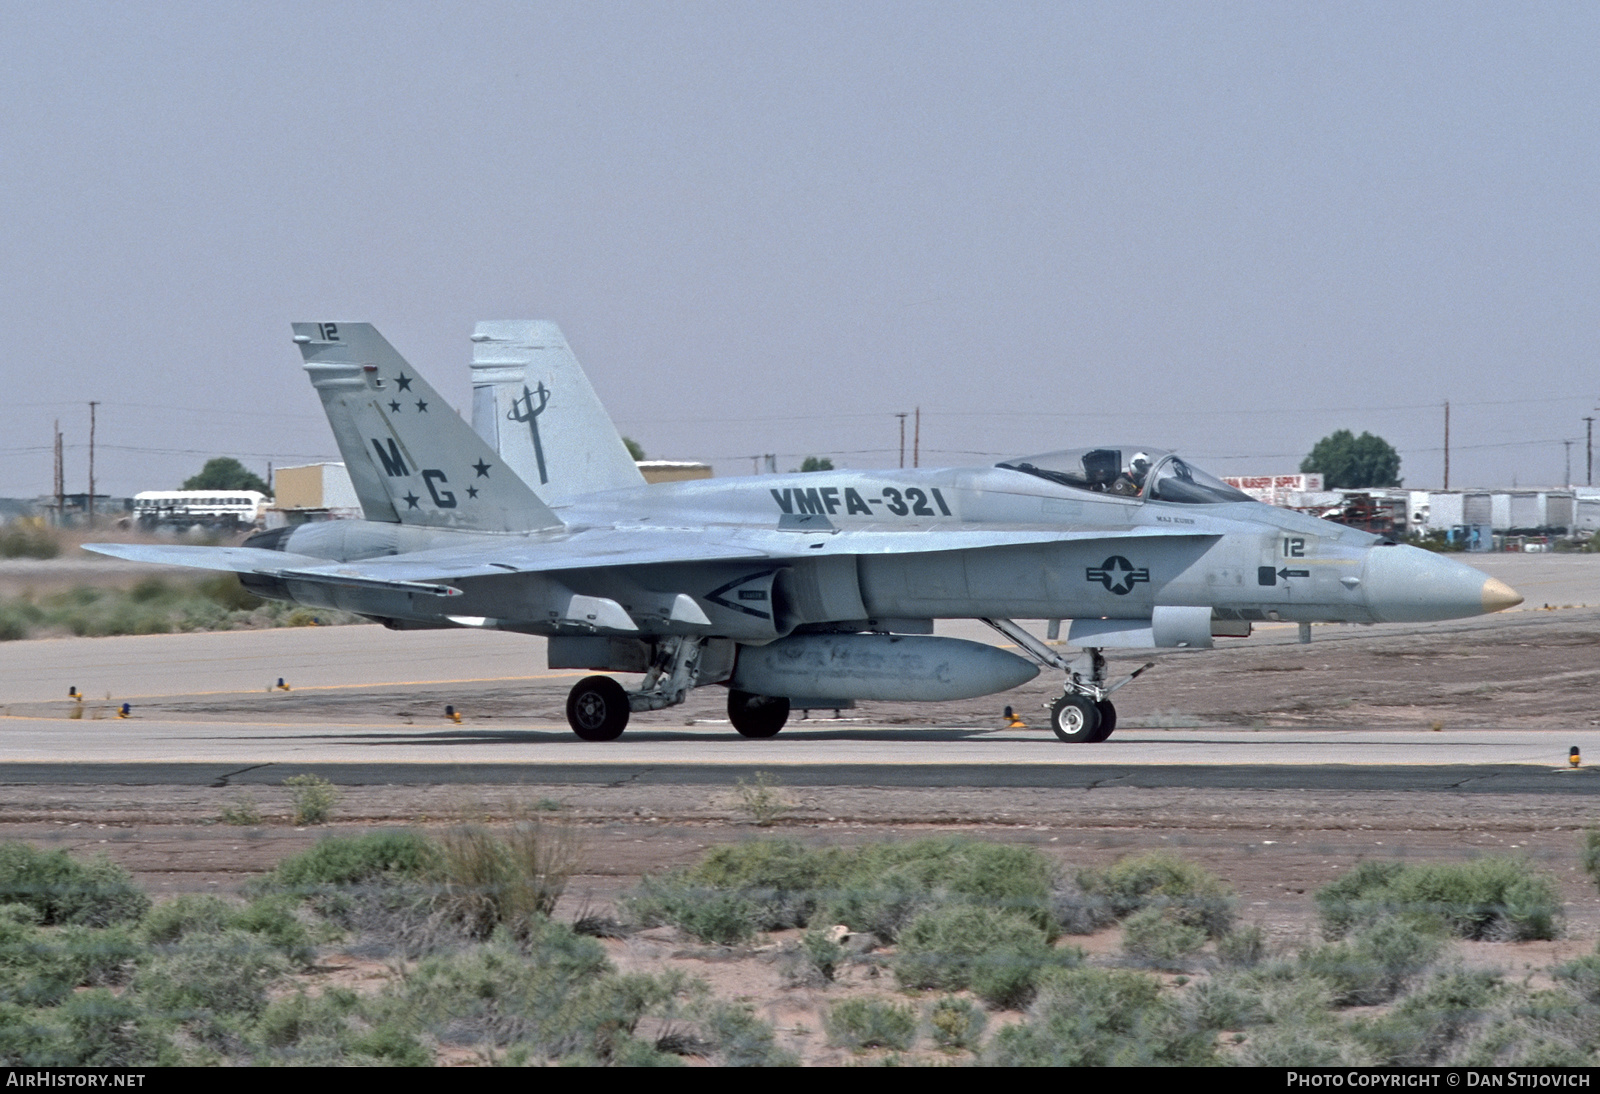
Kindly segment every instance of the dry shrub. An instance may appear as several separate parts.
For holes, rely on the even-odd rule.
[[[548,918],[582,860],[576,834],[568,826],[528,820],[498,833],[482,825],[460,825],[438,836],[435,869],[441,888],[435,899],[435,909],[475,937],[487,937],[501,924],[521,936],[535,918]]]

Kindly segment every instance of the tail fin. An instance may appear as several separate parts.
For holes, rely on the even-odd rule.
[[[487,531],[515,531],[558,526],[561,522],[369,323],[294,323],[293,330],[311,380],[321,399],[366,517],[371,520]]]
[[[598,491],[645,485],[643,478],[555,322],[531,321],[480,321],[473,335],[473,428],[545,501],[560,502]]]

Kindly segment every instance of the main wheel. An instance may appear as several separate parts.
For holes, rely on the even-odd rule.
[[[1097,743],[1102,742],[1109,738],[1116,727],[1117,721],[1117,713],[1113,704],[1108,700],[1102,700],[1095,705],[1099,715],[1099,724],[1089,743]]]
[[[1058,738],[1068,743],[1090,743],[1096,740],[1095,734],[1100,724],[1100,713],[1094,700],[1079,694],[1067,694],[1056,700],[1051,707],[1051,726]]]
[[[742,735],[749,738],[772,738],[784,727],[790,710],[790,702],[788,698],[758,695],[730,689],[728,699],[728,711],[730,720],[736,730]]]
[[[596,675],[585,678],[573,687],[568,696],[566,711],[569,725],[580,738],[589,741],[606,741],[618,739],[628,723],[630,711],[628,696],[622,686],[610,677]]]

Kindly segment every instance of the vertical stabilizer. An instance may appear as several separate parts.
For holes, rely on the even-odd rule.
[[[320,396],[366,518],[372,520],[483,531],[519,531],[558,526],[560,521],[507,465],[416,372],[369,323],[293,323],[294,339],[302,353],[307,373]]]
[[[546,502],[559,503],[593,492],[645,485],[643,478],[556,324],[548,321],[480,321],[473,334],[473,428]]]

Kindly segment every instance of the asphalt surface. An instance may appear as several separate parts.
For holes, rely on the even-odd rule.
[[[711,717],[684,727],[658,715],[640,716],[619,742],[578,742],[554,712],[456,726],[433,714],[399,716],[377,699],[490,689],[558,695],[584,672],[545,672],[542,639],[471,631],[390,632],[365,626],[95,639],[68,638],[9,643],[0,650],[0,785],[87,783],[220,785],[280,781],[286,769],[316,772],[344,785],[447,783],[728,784],[757,770],[780,771],[788,785],[893,786],[1140,787],[1437,790],[1568,795],[1596,792],[1589,771],[1567,771],[1568,749],[1600,761],[1600,726],[1551,729],[1241,728],[1122,728],[1102,746],[1064,745],[1046,731],[939,725],[941,705],[926,703],[927,722],[874,725],[862,718],[797,720],[771,741],[744,740]],[[1531,607],[1600,603],[1596,556],[1492,556],[1470,560],[1524,592]],[[1523,611],[1478,622],[1524,625],[1561,614]],[[1264,628],[1249,644],[1294,642],[1294,627]],[[998,644],[1002,639],[976,623],[941,630]],[[127,720],[114,716],[124,701],[133,709]],[[357,717],[369,696],[376,713]]]

